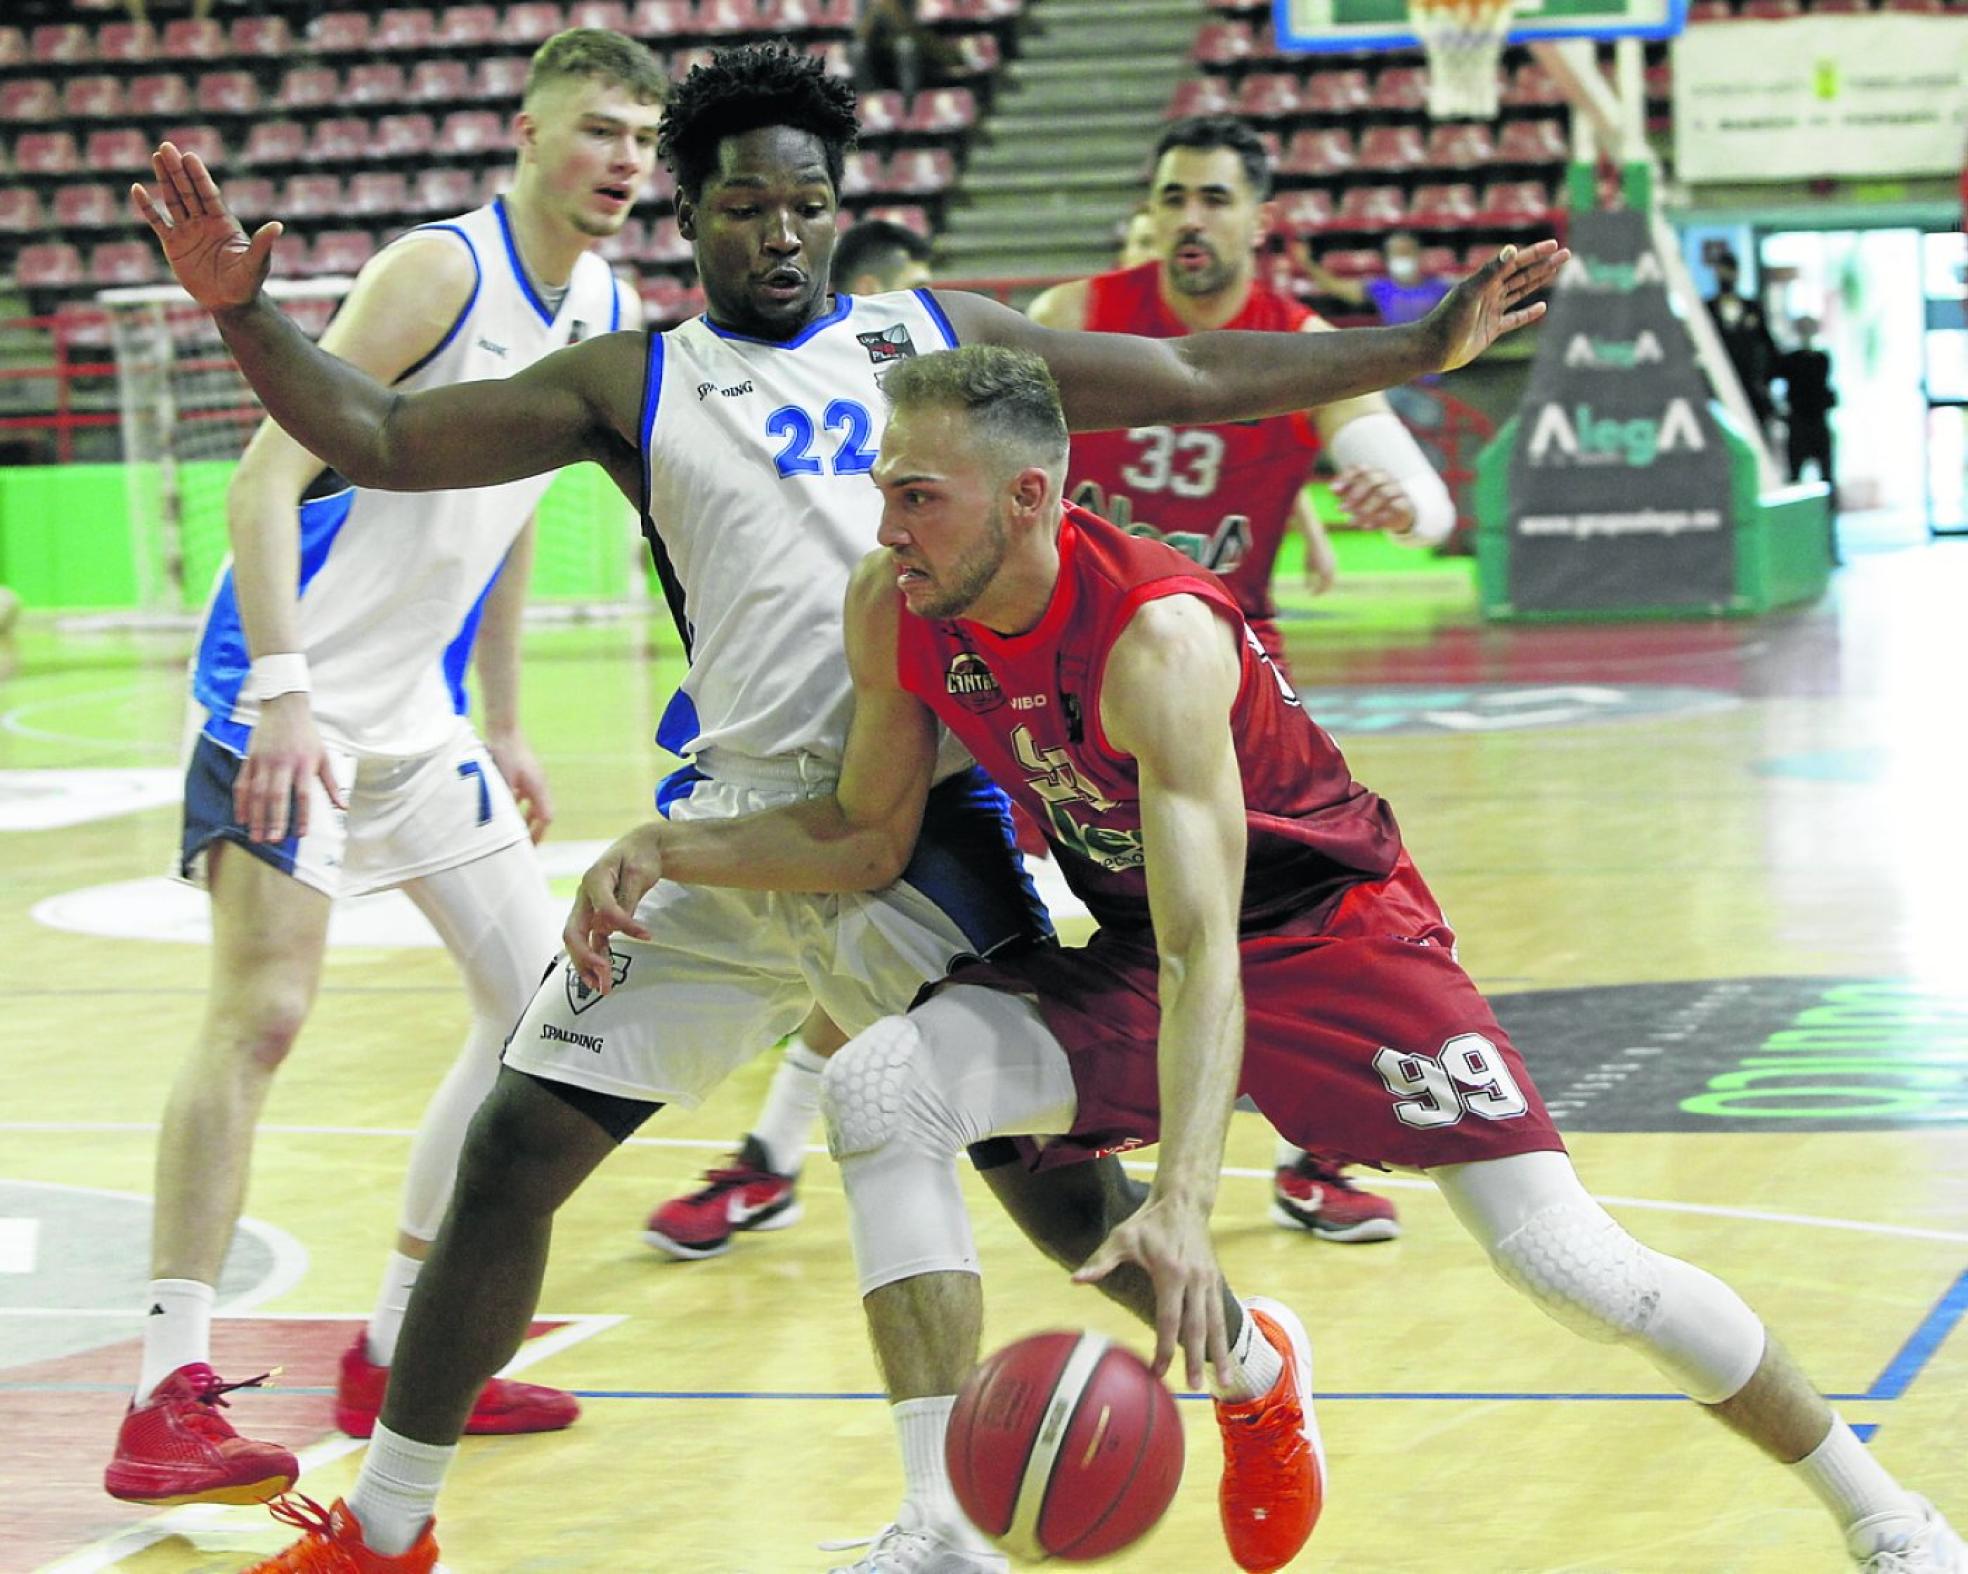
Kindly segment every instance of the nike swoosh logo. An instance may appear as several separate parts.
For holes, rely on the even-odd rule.
[[[735,1195],[728,1204],[728,1221],[734,1225],[741,1225],[777,1206],[780,1199],[776,1198],[770,1201],[756,1205],[748,1205]]]

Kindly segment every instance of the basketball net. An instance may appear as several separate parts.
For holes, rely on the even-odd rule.
[[[1428,111],[1433,119],[1493,120],[1499,112],[1499,63],[1513,8],[1513,0],[1409,0],[1410,21],[1426,52],[1429,72]]]

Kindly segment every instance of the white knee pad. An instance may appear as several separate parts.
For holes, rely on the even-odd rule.
[[[1496,1243],[1490,1255],[1499,1273],[1558,1322],[1589,1339],[1637,1347],[1694,1400],[1711,1405],[1730,1398],[1746,1384],[1762,1360],[1766,1335],[1759,1319],[1732,1290],[1705,1272],[1643,1246],[1594,1203],[1567,1201],[1545,1207]]]
[[[830,1152],[836,1160],[878,1149],[895,1136],[902,1122],[908,1080],[921,1074],[921,1037],[914,1023],[905,1015],[884,1018],[848,1043],[827,1061],[820,1083],[820,1106],[826,1122]]]

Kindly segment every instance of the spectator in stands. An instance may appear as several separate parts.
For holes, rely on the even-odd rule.
[[[856,85],[863,89],[896,89],[912,100],[921,88],[951,80],[963,62],[960,49],[953,39],[926,28],[917,17],[915,0],[866,0],[857,26],[854,44]]]
[[[1307,247],[1305,261],[1308,274],[1322,294],[1357,305],[1371,305],[1386,325],[1397,326],[1416,321],[1428,314],[1450,291],[1452,284],[1440,278],[1425,276],[1421,264],[1421,247],[1413,233],[1394,232],[1387,237],[1382,248],[1387,267],[1385,276],[1358,278],[1335,275],[1320,266]]]
[[[1125,222],[1115,263],[1115,269],[1125,270],[1153,260],[1157,257],[1152,214],[1147,205],[1143,204],[1132,211]]]
[[[888,220],[870,219],[851,226],[837,240],[832,261],[832,280],[836,288],[856,297],[917,288],[930,282],[930,240],[905,226]]]
[[[1717,289],[1706,305],[1745,394],[1748,403],[1759,424],[1767,426],[1775,410],[1770,385],[1778,353],[1761,303],[1738,295],[1739,261],[1733,252],[1723,251],[1714,259],[1713,268]]]

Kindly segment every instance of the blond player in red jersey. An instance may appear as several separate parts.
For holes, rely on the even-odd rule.
[[[1305,487],[1321,448],[1340,466],[1335,490],[1358,524],[1424,546],[1448,535],[1455,509],[1444,485],[1382,394],[1374,394],[1258,422],[1146,427],[1076,436],[1069,461],[1068,497],[1132,533],[1166,541],[1220,575],[1275,663],[1289,670],[1269,586],[1278,552],[1290,531],[1304,537],[1306,586],[1315,596],[1331,588],[1337,574],[1334,553]],[[1045,326],[1173,338],[1208,329],[1328,332],[1328,325],[1301,304],[1257,282],[1254,251],[1272,226],[1269,156],[1255,132],[1235,118],[1205,115],[1174,123],[1158,139],[1146,215],[1146,257],[1107,273],[1053,287],[1034,299],[1029,314]],[[1399,1235],[1398,1214],[1392,1201],[1354,1186],[1339,1166],[1281,1139],[1275,1161],[1271,1216],[1279,1225],[1340,1243],[1384,1241]]]

